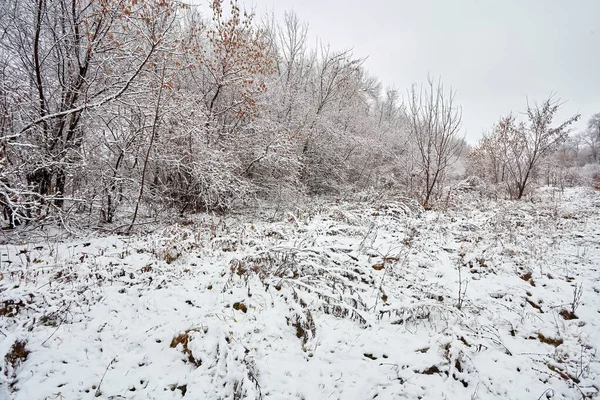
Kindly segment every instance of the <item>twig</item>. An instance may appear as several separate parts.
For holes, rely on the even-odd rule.
[[[112,364],[112,363],[116,361],[116,357],[114,357],[107,366],[101,379],[99,383],[95,392],[95,397],[99,397],[101,394],[100,390],[101,386],[102,383],[109,368]]]

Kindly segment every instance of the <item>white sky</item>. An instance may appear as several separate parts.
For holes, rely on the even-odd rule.
[[[444,83],[457,90],[457,102],[463,106],[463,126],[469,141],[474,141],[503,114],[522,111],[526,104],[526,95],[531,100],[542,100],[554,91],[565,103],[561,117],[567,117],[578,112],[583,115],[575,129],[583,129],[591,115],[600,111],[600,0],[374,0],[366,1],[320,0],[239,0],[246,9],[254,9],[258,16],[271,11],[280,19],[286,10],[294,10],[300,19],[309,23],[309,32],[316,43],[316,37],[336,48],[353,48],[356,56],[368,58],[365,64],[370,73],[378,77],[384,85],[393,85],[404,93],[412,83],[425,81],[428,73],[435,77],[441,76]],[[206,0],[194,0],[195,3],[207,4]]]

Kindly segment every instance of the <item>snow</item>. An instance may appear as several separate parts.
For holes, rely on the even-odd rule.
[[[5,361],[0,379],[0,398],[16,399],[259,399],[573,399],[600,395],[600,365],[597,353],[600,341],[600,193],[582,187],[558,191],[548,188],[538,191],[532,202],[486,201],[471,193],[457,193],[446,210],[422,211],[401,202],[384,204],[320,203],[272,218],[273,212],[221,217],[203,215],[141,236],[77,238],[58,242],[49,239],[4,245],[0,274],[0,355],[3,361],[16,341],[25,341],[29,356],[14,366]],[[564,319],[559,313],[570,308],[577,287],[583,288],[575,319]],[[464,298],[459,310],[459,268]]]

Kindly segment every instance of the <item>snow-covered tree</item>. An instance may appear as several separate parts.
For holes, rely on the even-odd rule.
[[[411,139],[415,142],[418,151],[415,155],[418,177],[421,181],[420,200],[424,206],[428,207],[438,187],[444,180],[448,167],[457,159],[462,143],[460,135],[460,131],[462,120],[462,110],[455,102],[455,92],[451,89],[446,92],[440,79],[437,83],[430,77],[425,87],[413,85],[409,92],[407,110],[407,117]]]

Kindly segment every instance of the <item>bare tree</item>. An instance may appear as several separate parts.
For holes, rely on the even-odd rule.
[[[407,110],[407,116],[410,135],[418,150],[416,155],[419,172],[422,182],[421,201],[424,207],[429,207],[432,199],[436,194],[436,187],[444,181],[448,166],[457,160],[463,142],[459,139],[462,117],[462,109],[455,104],[455,96],[456,92],[451,89],[446,93],[440,79],[437,83],[430,77],[425,87],[413,85],[409,92]]]
[[[555,147],[566,139],[570,131],[570,126],[580,118],[579,114],[571,117],[554,128],[552,124],[556,114],[559,110],[561,105],[560,101],[552,96],[540,104],[527,105],[525,113],[528,122],[517,122],[515,116],[511,114],[501,119],[495,128],[496,141],[500,147],[507,176],[505,181],[510,196],[515,199],[521,199],[542,159],[557,148]]]

